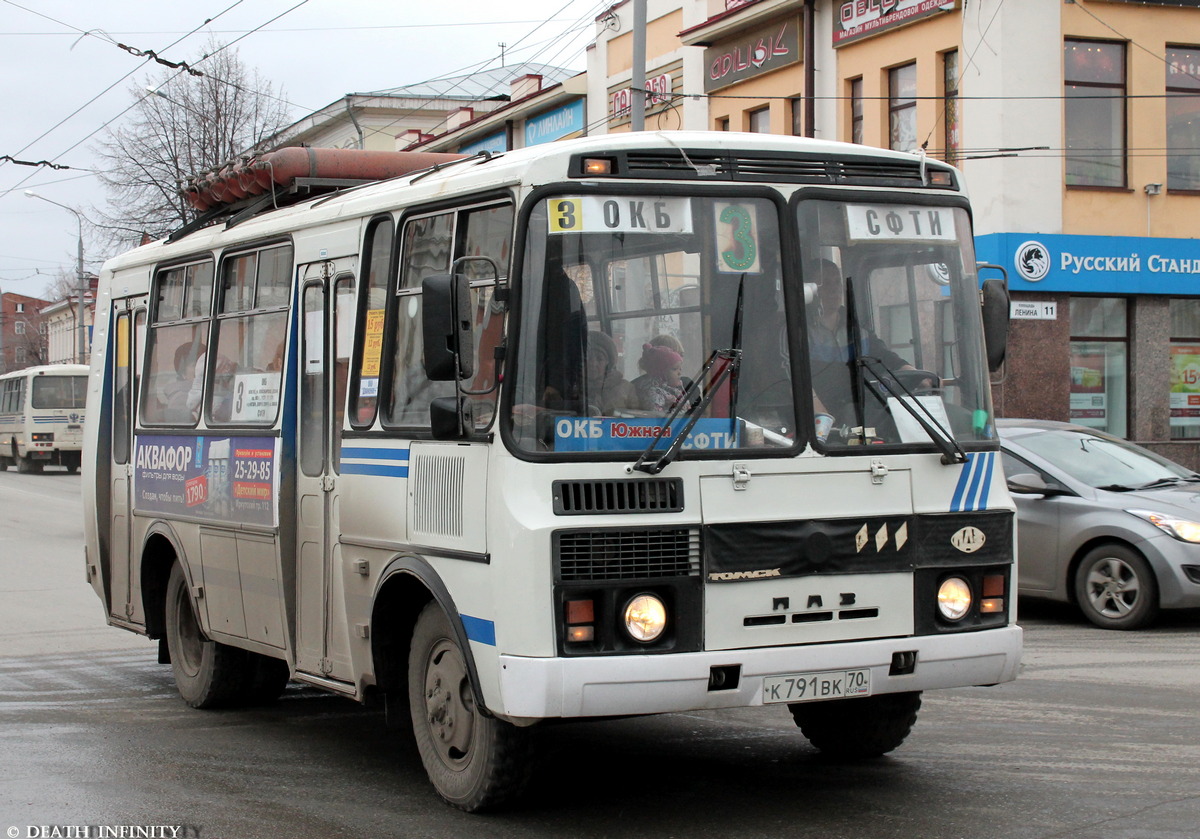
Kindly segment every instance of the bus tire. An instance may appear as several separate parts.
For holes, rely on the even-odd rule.
[[[16,460],[17,464],[17,473],[26,474],[40,473],[42,470],[42,464],[38,461],[33,460],[29,455],[23,457],[18,455]]]
[[[288,685],[291,673],[288,663],[284,660],[256,653],[250,653],[251,678],[246,698],[250,705],[268,705],[277,701]]]
[[[789,710],[804,736],[825,756],[842,759],[861,759],[881,756],[897,748],[910,733],[921,704],[921,691],[858,698],[790,704]]]
[[[526,787],[532,770],[531,732],[485,714],[476,705],[464,656],[443,609],[435,602],[428,603],[417,618],[408,659],[408,694],[415,741],[425,770],[439,795],[450,805],[470,813],[492,809],[515,799]]]
[[[0,472],[7,471],[9,467],[10,463],[8,458],[4,456],[0,456]]]
[[[166,635],[172,669],[179,693],[187,704],[197,709],[208,709],[234,704],[245,696],[250,675],[248,654],[244,651],[208,639],[203,633],[193,605],[187,581],[177,561],[172,568],[166,590]]]

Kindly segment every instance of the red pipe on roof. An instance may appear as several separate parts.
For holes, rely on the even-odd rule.
[[[383,180],[408,174],[439,164],[461,159],[469,155],[431,152],[396,152],[348,149],[291,147],[260,155],[227,166],[218,171],[194,177],[182,191],[185,198],[200,212],[227,203],[233,203],[248,196],[265,193],[275,185],[289,185],[299,178],[370,181]]]

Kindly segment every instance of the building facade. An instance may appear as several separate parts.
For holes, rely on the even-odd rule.
[[[47,342],[46,325],[40,311],[48,301],[34,297],[12,293],[0,293],[0,373],[10,372],[32,366],[47,363]]]

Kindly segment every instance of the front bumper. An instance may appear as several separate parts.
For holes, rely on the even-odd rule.
[[[625,655],[572,658],[535,658],[501,655],[499,662],[502,707],[491,710],[508,717],[537,719],[647,714],[763,705],[763,676],[783,674],[870,668],[873,694],[995,684],[1013,680],[1018,675],[1023,629],[1015,625],[989,631],[802,646],[774,647],[661,655]],[[740,678],[735,689],[709,690],[711,668],[740,665]],[[893,653],[916,651],[918,661],[912,674],[889,676]]]

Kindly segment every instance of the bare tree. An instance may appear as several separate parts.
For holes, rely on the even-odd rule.
[[[191,64],[202,76],[176,71],[157,77],[148,88],[139,84],[129,88],[135,103],[130,118],[108,129],[95,150],[105,163],[100,179],[108,190],[108,202],[96,226],[109,234],[111,246],[137,244],[146,236],[158,238],[194,219],[197,213],[179,193],[179,185],[189,177],[212,170],[253,149],[288,123],[287,110],[282,99],[256,71],[247,71],[234,49],[225,49],[210,39],[205,57]]]

